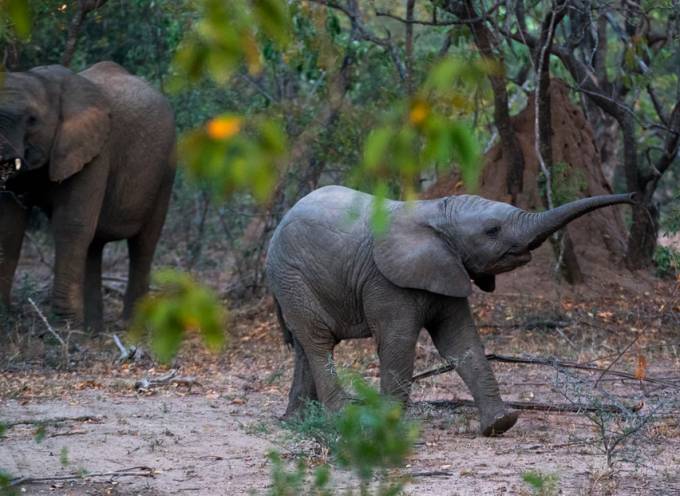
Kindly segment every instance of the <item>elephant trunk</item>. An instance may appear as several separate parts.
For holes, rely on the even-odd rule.
[[[634,192],[629,194],[603,195],[577,200],[545,212],[528,214],[530,226],[526,231],[525,241],[531,251],[539,246],[551,235],[568,224],[568,223],[585,214],[597,209],[607,206],[616,204],[627,203],[632,204],[636,202],[636,196]]]

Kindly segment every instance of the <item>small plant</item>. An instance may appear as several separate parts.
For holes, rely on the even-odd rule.
[[[326,410],[322,404],[316,401],[308,401],[304,406],[301,412],[298,416],[284,422],[284,426],[303,438],[313,440],[323,447],[328,449],[332,454],[336,451],[339,434],[336,424],[337,422],[337,415]]]
[[[531,489],[533,494],[537,496],[551,496],[559,494],[559,484],[558,486],[559,477],[555,474],[548,474],[538,471],[527,471],[522,474],[522,479]]]
[[[386,496],[401,494],[404,481],[391,482],[387,476],[387,469],[403,465],[417,438],[419,429],[415,422],[404,420],[402,405],[382,396],[360,377],[350,376],[344,381],[351,386],[355,400],[337,414],[328,414],[318,402],[310,402],[306,405],[302,419],[286,423],[288,427],[329,447],[332,457],[342,466],[351,470],[359,480],[359,494],[363,496],[371,494]],[[314,470],[311,485],[308,481],[309,471],[305,463],[301,460],[292,472],[287,472],[278,453],[272,453],[269,457],[272,464],[272,488],[269,494],[273,496],[282,496],[302,494],[319,495],[330,495],[334,493],[328,488],[331,478],[331,466],[322,465]],[[375,474],[381,475],[376,491],[371,493],[370,483]],[[351,490],[344,493],[349,495],[354,494]]]
[[[593,387],[592,383],[574,374],[559,369],[555,383],[555,389],[571,402],[589,406],[589,411],[584,411],[583,415],[594,424],[597,440],[595,445],[606,458],[607,467],[612,470],[619,461],[638,462],[641,456],[639,444],[650,425],[659,419],[666,410],[673,411],[677,406],[673,399],[652,401],[650,397],[643,396],[630,399],[630,404],[626,404],[620,399],[600,386]],[[640,405],[647,404],[644,414],[630,405]]]
[[[657,246],[654,255],[654,261],[656,268],[657,275],[660,277],[676,279],[680,274],[680,252],[670,247],[662,246]]]

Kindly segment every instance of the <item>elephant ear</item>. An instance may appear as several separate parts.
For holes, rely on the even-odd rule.
[[[454,297],[466,297],[471,294],[472,289],[469,275],[464,267],[459,254],[444,241],[432,227],[417,220],[413,214],[404,207],[393,213],[388,233],[374,238],[373,257],[380,272],[391,282],[399,287],[425,290],[434,293]]]
[[[81,76],[72,73],[65,76],[61,83],[60,108],[60,124],[57,130],[51,153],[49,174],[52,181],[59,182],[64,180],[78,172],[88,163],[99,155],[108,140],[110,129],[110,112],[105,96],[92,82]]]

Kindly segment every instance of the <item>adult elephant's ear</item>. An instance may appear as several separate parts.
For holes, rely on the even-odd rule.
[[[110,125],[110,112],[106,98],[102,92],[90,81],[84,77],[71,73],[63,78],[61,82],[60,107],[60,123],[53,144],[51,153],[49,175],[51,180],[57,182],[63,181],[79,171],[87,164],[99,155],[109,139]]]
[[[470,278],[462,263],[460,256],[427,223],[420,220],[414,211],[405,206],[393,212],[388,233],[374,236],[373,258],[380,272],[391,282],[399,287],[419,289],[454,297],[468,297],[472,291]]]

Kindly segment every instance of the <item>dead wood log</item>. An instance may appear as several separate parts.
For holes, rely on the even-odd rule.
[[[607,404],[603,405],[592,406],[574,403],[548,403],[530,402],[504,401],[505,405],[511,408],[519,410],[542,411],[560,413],[606,412],[615,414],[635,412],[640,410],[643,405],[629,406],[620,406]],[[460,407],[476,407],[475,401],[469,400],[431,400],[423,403],[434,407],[454,409]]]
[[[88,473],[84,473],[62,476],[36,477],[21,477],[13,479],[9,482],[9,487],[14,487],[26,484],[32,484],[70,480],[83,480],[102,477],[154,477],[155,475],[154,470],[145,466],[139,466],[110,472]]]
[[[11,428],[20,425],[52,425],[69,422],[102,422],[103,417],[88,415],[82,415],[84,416],[70,417],[59,417],[44,419],[24,419],[15,421],[5,422],[2,424],[7,428]]]
[[[551,366],[558,368],[569,368],[581,370],[593,371],[626,379],[639,381],[661,385],[665,387],[680,388],[680,385],[669,381],[649,377],[639,378],[632,374],[621,371],[598,367],[575,362],[558,360],[554,358],[532,357],[518,357],[493,354],[486,354],[487,360],[507,363],[541,365]],[[456,364],[450,363],[440,367],[415,375],[412,379],[413,382],[455,370]]]

